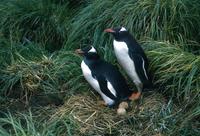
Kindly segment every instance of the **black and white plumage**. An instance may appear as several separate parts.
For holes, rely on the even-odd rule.
[[[113,106],[120,103],[121,101],[125,101],[129,99],[133,92],[129,90],[128,86],[124,78],[117,68],[109,63],[100,58],[96,51],[94,47],[90,46],[82,49],[78,49],[75,51],[79,54],[83,54],[84,58],[81,64],[81,68],[84,76],[85,78],[92,87],[100,94],[104,101],[106,105],[111,106]]]
[[[105,32],[107,32],[111,33],[114,37],[113,45],[115,54],[118,61],[123,68],[135,84],[139,92],[142,92],[144,88],[148,88],[152,87],[152,83],[150,75],[148,71],[148,67],[149,63],[147,58],[142,48],[128,31],[123,27],[115,29],[106,29]]]

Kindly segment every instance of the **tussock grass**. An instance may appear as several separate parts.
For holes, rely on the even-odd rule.
[[[178,100],[180,97],[180,103],[183,99],[184,100],[188,102],[192,99],[196,97],[199,97],[200,83],[200,79],[199,77],[200,73],[199,69],[200,65],[200,57],[190,53],[184,51],[176,45],[170,45],[172,44],[165,42],[147,41],[143,44],[146,48],[151,47],[148,52],[148,55],[151,61],[151,67],[152,71],[154,71],[155,80],[155,84],[158,84],[161,88],[162,86],[162,91],[166,92],[167,93],[171,95],[169,96],[176,97]]]
[[[8,113],[6,116],[6,118],[0,118],[1,125],[0,134],[5,136],[9,136],[13,134],[14,133],[16,135],[26,136],[29,135],[38,135],[37,130],[36,132],[36,127],[33,121],[32,112],[31,114],[31,111],[29,115],[22,115],[24,120],[23,121],[18,118],[12,116],[11,113]],[[26,128],[25,130],[24,126],[25,124]]]
[[[30,110],[28,114],[25,114],[19,113],[14,116],[10,113],[6,114],[6,116],[1,118],[0,119],[1,124],[0,127],[0,135],[9,136],[13,135],[13,134],[17,136],[29,136],[27,135],[36,136],[40,136],[59,135],[67,135],[72,136],[74,133],[75,128],[76,130],[76,122],[72,120],[70,116],[66,116],[65,118],[61,118],[64,120],[55,120],[52,122],[47,122],[47,120],[42,120],[45,122],[41,122],[41,120],[37,119],[37,116],[34,116]]]
[[[123,26],[127,27],[134,36],[138,39],[142,39],[145,37],[149,37],[155,40],[168,40],[172,42],[178,41],[182,41],[193,40],[199,41],[199,34],[198,29],[200,23],[199,18],[200,12],[199,8],[200,2],[197,0],[193,1],[185,0],[156,0],[130,0],[126,1],[110,0],[104,1],[96,0],[81,10],[79,14],[74,18],[72,19],[72,23],[69,36],[67,41],[66,48],[73,48],[78,46],[82,44],[93,44],[100,47],[105,45],[108,36],[104,36],[103,31],[105,28],[112,27]]]
[[[39,48],[39,46],[30,44],[23,45],[21,44],[14,44],[16,43],[11,44],[5,41],[5,42],[1,44],[2,48],[0,57],[2,61],[2,68],[0,71],[1,74],[0,79],[1,84],[0,88],[1,96],[5,96],[23,99],[24,97],[28,103],[29,96],[41,94],[51,95],[62,94],[63,96],[67,95],[64,93],[72,93],[76,90],[81,87],[87,89],[88,86],[80,82],[83,79],[80,68],[80,58],[73,53],[69,51],[62,52],[62,51],[52,54],[51,55],[42,49]],[[80,84],[76,85],[78,81]]]
[[[20,58],[20,56],[26,58],[28,60],[33,61],[37,61],[41,59],[43,55],[48,55],[47,51],[46,51],[37,44],[30,42],[26,44],[23,44],[19,42],[14,42],[11,40],[6,39],[4,38],[0,38],[0,59],[1,63],[0,67],[7,67],[5,66],[9,65],[15,61],[15,60]]]
[[[0,2],[0,13],[1,19],[0,28],[1,32],[4,36],[8,37],[12,34],[13,40],[22,42],[33,41],[37,43],[39,43],[46,48],[51,51],[61,48],[66,39],[67,35],[66,33],[68,30],[68,25],[69,17],[74,13],[74,9],[68,7],[69,2],[65,1],[65,2],[60,1],[60,2],[52,0],[20,0],[18,1],[14,0],[10,0],[8,1]]]
[[[200,73],[199,69],[200,65],[200,56],[195,55],[184,51],[177,45],[172,45],[168,42],[146,41],[143,45],[147,48],[149,57],[151,61],[151,68],[154,74],[155,80],[155,84],[161,89],[159,89],[166,97],[174,98],[174,102],[178,102],[180,107],[182,107],[183,111],[183,117],[180,116],[179,120],[181,125],[180,124],[181,131],[187,133],[187,135],[196,135],[199,131],[199,129],[194,128],[187,124],[194,124],[199,125],[199,121],[195,121],[200,115],[199,108],[200,110]],[[189,129],[195,129],[196,133],[194,132],[190,134]],[[177,131],[179,130],[174,130]]]

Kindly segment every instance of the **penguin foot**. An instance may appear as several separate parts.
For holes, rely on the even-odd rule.
[[[129,98],[129,100],[138,100],[140,98],[141,94],[141,92],[135,92],[137,93],[132,93],[132,94]]]

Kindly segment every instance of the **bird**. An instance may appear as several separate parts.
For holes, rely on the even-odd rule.
[[[145,89],[149,89],[153,87],[152,79],[150,74],[148,70],[149,64],[148,58],[147,57],[143,49],[130,33],[128,32],[126,28],[122,26],[123,27],[115,28],[109,28],[104,30],[104,32],[106,32],[112,34],[114,38],[113,43],[114,52],[117,59],[119,63],[134,83],[136,85],[137,91],[132,95],[132,99],[136,100],[140,98],[141,94],[144,90]]]
[[[75,50],[76,54],[82,55],[83,59],[81,63],[81,67],[82,71],[84,77],[87,81],[100,95],[104,101],[104,104],[109,107],[114,107],[118,105],[119,107],[118,111],[120,115],[120,112],[124,113],[126,108],[128,107],[126,102],[130,101],[130,98],[134,92],[130,90],[126,81],[122,74],[119,71],[117,67],[106,61],[99,56],[96,50],[93,46],[86,46],[86,47],[78,49]],[[121,105],[119,104],[123,102]]]

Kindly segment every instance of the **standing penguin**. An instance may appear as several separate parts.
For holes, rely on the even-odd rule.
[[[138,90],[138,92],[134,94],[133,94],[132,98],[134,99],[138,99],[140,96],[144,88],[150,88],[152,87],[152,83],[150,75],[148,72],[148,67],[149,63],[147,58],[142,48],[133,37],[124,27],[119,27],[121,28],[111,29],[106,29],[103,31],[110,33],[114,36],[113,47],[114,45],[114,51],[117,59],[120,64],[135,84]]]
[[[100,58],[95,49],[93,46],[89,46],[82,49],[77,49],[76,52],[77,54],[85,56],[81,64],[81,68],[84,76],[85,78],[92,87],[100,94],[104,101],[107,106],[111,107],[117,105],[118,105],[123,101],[128,101],[130,96],[131,97],[133,92],[129,89],[127,84],[124,78],[117,68],[109,63]],[[122,107],[124,113],[126,108],[128,108],[127,104],[125,104],[126,105]],[[124,104],[121,104],[119,107],[121,108],[120,106]]]

